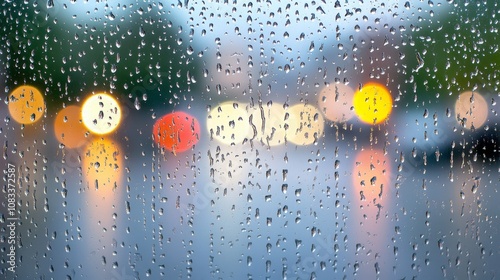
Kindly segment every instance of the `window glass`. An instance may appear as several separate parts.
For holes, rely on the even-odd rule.
[[[9,1],[0,3],[0,58],[2,174],[0,246],[1,279],[414,279],[494,279],[500,272],[497,256],[500,252],[498,134],[500,7],[495,1],[240,1],[236,0],[180,1]]]

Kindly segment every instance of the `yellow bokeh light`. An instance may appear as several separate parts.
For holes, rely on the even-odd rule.
[[[243,143],[242,142],[248,135],[250,128],[249,117],[246,111],[242,105],[235,102],[226,102],[217,106],[210,111],[207,120],[207,128],[211,138],[215,139],[225,144],[231,145]]]
[[[356,198],[362,201],[367,201],[368,204],[372,203],[376,204],[380,202],[383,198],[387,196],[390,182],[390,164],[383,152],[383,150],[377,149],[372,150],[362,150],[357,154],[353,171],[353,183],[355,192],[357,196]]]
[[[353,105],[354,90],[348,86],[343,84],[333,84],[322,89],[318,97],[318,105],[320,110],[324,115],[327,119],[336,122],[345,122],[349,120],[354,117],[355,113],[352,109]]]
[[[353,98],[353,104],[354,110],[359,119],[369,124],[377,124],[382,122],[388,118],[392,110],[392,98],[388,90],[382,85],[375,83],[368,83],[359,90],[356,91]]]
[[[43,96],[37,88],[30,86],[20,86],[15,89],[9,96],[8,100],[9,102],[8,107],[10,114],[15,121],[21,124],[31,124],[37,122],[41,118],[44,113],[45,108],[45,104]]]
[[[259,141],[268,146],[276,146],[284,143],[286,134],[285,123],[285,119],[286,113],[281,103],[273,103],[268,105],[249,107],[247,108],[248,114],[251,118],[251,127],[248,138]]]
[[[455,103],[455,115],[458,122],[464,127],[468,129],[476,128],[480,128],[486,121],[488,117],[488,106],[487,102],[482,95],[477,92],[468,91],[459,95],[459,96]]]
[[[324,119],[322,115],[316,107],[311,105],[297,104],[288,109],[289,116],[288,123],[289,125],[287,133],[287,139],[291,142],[297,145],[309,145],[315,143],[322,135],[324,127]]]
[[[116,186],[120,185],[122,180],[122,174],[124,169],[123,164],[123,156],[119,144],[109,139],[103,138],[95,139],[86,146],[82,158],[82,171],[86,182],[89,188],[103,193],[104,194],[110,194]]]
[[[81,118],[81,109],[79,106],[71,105],[59,111],[54,122],[54,129],[55,135],[58,141],[63,144],[68,148],[76,148],[81,146],[89,140],[86,137],[86,130],[82,123]]]
[[[99,93],[89,97],[84,103],[82,107],[82,119],[83,123],[92,133],[101,135],[110,133],[118,126],[121,120],[121,109],[117,101],[110,95],[103,93]]]

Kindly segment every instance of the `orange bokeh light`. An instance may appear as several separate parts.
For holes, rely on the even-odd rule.
[[[359,204],[364,204],[363,200],[369,204],[373,202],[373,204],[379,204],[387,195],[390,182],[390,163],[382,150],[376,149],[372,150],[363,150],[358,153],[356,157],[352,177],[353,175],[353,184],[356,195],[355,199],[358,199],[362,202]]]
[[[75,105],[71,105],[59,111],[54,122],[54,129],[55,135],[58,141],[63,144],[68,148],[76,148],[81,146],[87,141],[86,134],[87,131],[84,126],[81,120],[81,108]]]
[[[82,158],[82,171],[89,189],[94,189],[105,194],[111,194],[115,187],[121,184],[124,167],[123,164],[123,155],[119,144],[107,138],[98,138],[100,139],[95,139],[86,146]]]
[[[8,107],[10,114],[15,121],[21,124],[31,124],[37,122],[41,118],[44,113],[45,107],[44,97],[39,90],[32,86],[27,86],[26,85],[17,87],[9,96],[8,99]]]

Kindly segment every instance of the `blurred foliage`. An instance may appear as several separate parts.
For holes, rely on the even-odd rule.
[[[408,48],[407,56],[412,56],[409,74],[407,82],[409,92],[405,97],[405,103],[415,99],[415,93],[419,102],[429,102],[433,103],[439,100],[454,100],[460,93],[465,91],[476,90],[482,93],[498,93],[499,83],[499,69],[500,55],[499,48],[500,38],[498,33],[500,9],[495,1],[476,2],[465,5],[452,4],[452,8],[447,15],[435,15],[431,20],[421,22],[415,32],[411,34],[412,47]],[[418,71],[418,55],[425,62]]]
[[[175,97],[192,90],[197,86],[194,76],[198,74],[194,55],[187,55],[189,37],[184,30],[174,23],[175,19],[161,4],[113,4],[112,8],[107,3],[96,4],[97,8],[89,4],[72,7],[65,6],[78,4],[42,3],[25,1],[24,3],[4,2],[0,7],[2,14],[0,36],[5,43],[1,48],[5,70],[3,74],[9,92],[18,85],[29,84],[36,86],[45,94],[48,108],[60,108],[63,102],[68,104],[93,92],[105,91],[113,93],[123,102],[133,105],[136,98],[144,108],[179,102]],[[83,9],[77,14],[73,14],[76,7]]]

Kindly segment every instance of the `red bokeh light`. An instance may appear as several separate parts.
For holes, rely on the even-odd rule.
[[[200,133],[200,126],[198,121],[195,117],[183,112],[173,112],[175,113],[170,113],[157,120],[153,127],[153,140],[161,147],[173,152],[174,154],[186,151],[198,142]]]

